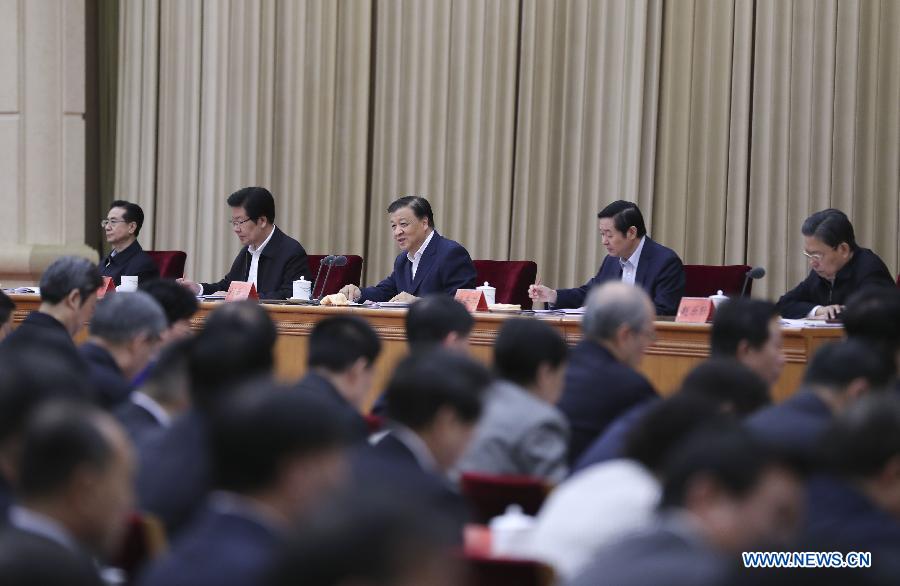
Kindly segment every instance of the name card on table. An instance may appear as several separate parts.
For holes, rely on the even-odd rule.
[[[457,289],[455,296],[456,300],[466,307],[467,310],[471,312],[480,311],[488,311],[488,306],[483,291],[474,289]]]
[[[116,291],[114,280],[110,277],[104,275],[102,278],[103,281],[101,286],[97,292],[97,298],[101,299],[108,293]]]
[[[705,323],[711,320],[714,312],[714,303],[707,297],[683,297],[679,305],[675,321],[685,323]]]
[[[254,284],[249,282],[232,281],[225,297],[225,301],[228,302],[248,300],[258,300],[259,297]]]

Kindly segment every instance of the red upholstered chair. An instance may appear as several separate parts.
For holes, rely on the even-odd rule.
[[[327,282],[324,282],[329,266],[321,266],[320,282],[316,286],[315,296],[319,297],[339,292],[342,287],[349,284],[360,285],[363,257],[356,255],[345,255],[349,262],[343,267],[332,267]],[[308,261],[312,277],[314,280],[319,269],[321,261],[328,255],[317,255],[309,254]]]
[[[473,521],[477,523],[487,523],[492,518],[504,513],[509,504],[519,504],[526,514],[533,515],[537,513],[549,492],[550,488],[543,479],[526,476],[500,475],[466,472],[461,475],[461,492],[468,502],[473,514]]]
[[[555,583],[555,573],[551,567],[539,561],[489,557],[468,553],[464,556],[468,566],[469,575],[468,586],[549,586]]]
[[[124,571],[129,578],[128,583],[134,583],[137,572],[148,562],[158,557],[165,552],[168,546],[165,530],[160,520],[151,514],[134,511],[129,517],[126,530],[117,552],[112,559],[112,566]]]
[[[496,303],[520,304],[523,309],[531,309],[532,302],[528,296],[528,287],[535,282],[537,274],[537,264],[533,261],[509,261],[487,260],[474,260],[477,276],[477,286],[481,286],[486,281],[496,288]]]
[[[182,278],[184,273],[184,268],[186,260],[186,253],[182,251],[151,251],[146,251],[158,268],[161,278],[172,279]]]
[[[752,267],[745,265],[728,265],[724,266],[712,265],[684,265],[686,283],[684,296],[689,297],[705,297],[716,294],[721,289],[726,296],[740,296],[746,274]],[[752,287],[752,278],[747,286],[746,295],[750,294]]]
[[[897,279],[897,287],[900,288],[900,274],[898,274]]]
[[[384,417],[374,414],[368,413],[370,414],[363,415],[368,429],[369,434],[373,434],[381,431],[384,426],[385,422]]]

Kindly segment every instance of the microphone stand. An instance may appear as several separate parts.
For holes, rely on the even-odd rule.
[[[332,256],[322,260],[324,261],[322,262],[329,261],[325,264],[328,264],[328,268],[326,271],[324,280],[322,288],[320,292],[320,296],[315,297],[315,304],[318,305],[320,300],[323,295],[325,290],[327,286],[328,280],[331,270],[334,265],[334,257]]]
[[[316,285],[321,272],[322,267],[331,256],[327,256],[320,259],[320,264],[315,277],[312,285],[310,302],[314,304],[318,304],[318,300],[315,296]],[[326,280],[327,282],[327,275]]]

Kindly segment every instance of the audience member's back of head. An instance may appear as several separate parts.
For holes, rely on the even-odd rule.
[[[863,288],[850,297],[845,308],[841,313],[841,319],[848,337],[861,339],[883,354],[885,360],[894,366],[896,372],[900,374],[900,325],[900,289],[893,287],[876,287]]]
[[[179,322],[190,319],[196,312],[198,308],[197,298],[185,287],[170,279],[154,279],[139,284],[139,290],[145,292],[156,300],[162,308],[165,314],[167,323],[170,327]]]
[[[27,423],[23,439],[19,475],[19,491],[24,501],[47,498],[58,494],[68,486],[76,472],[82,467],[89,467],[95,470],[102,470],[110,464],[113,457],[113,448],[99,427],[100,418],[108,417],[97,409],[86,404],[54,401],[46,403],[36,410]]]
[[[307,519],[279,555],[269,582],[273,586],[343,586],[354,584],[373,586],[405,586],[409,585],[452,586],[463,583],[458,573],[460,569],[450,554],[453,538],[452,528],[444,526],[441,518],[408,502],[401,503],[387,495],[357,493],[343,497],[323,507]]]
[[[329,405],[303,394],[291,392],[274,385],[245,385],[224,400],[211,420],[210,445],[214,484],[218,488],[245,494],[250,494],[275,488],[288,461],[312,457],[319,454],[338,451],[346,441],[340,419]]]
[[[446,295],[429,295],[412,304],[407,313],[405,322],[407,338],[411,350],[417,351],[444,344],[451,336],[456,340],[466,340],[474,327],[474,319],[467,309],[454,299]]]
[[[752,348],[760,348],[766,343],[770,336],[769,325],[772,319],[778,315],[775,305],[767,301],[740,297],[727,300],[716,309],[711,330],[710,349],[711,355],[719,357],[737,357],[740,343],[744,341]]]
[[[270,375],[274,362],[274,349],[277,333],[272,320],[260,305],[250,302],[237,302],[223,305],[210,314],[203,329],[192,344],[189,365],[193,405],[203,410],[210,409],[231,389],[249,380]]]
[[[582,323],[582,330],[585,336],[596,341],[612,340],[623,324],[633,331],[640,331],[655,315],[647,295],[639,288],[620,282],[612,282],[597,287],[589,293]]]
[[[540,321],[528,319],[513,319],[507,321],[502,325],[494,346],[494,367],[498,376],[524,387],[535,383],[540,365],[546,364],[555,370],[565,362],[568,352],[567,344],[557,331],[547,324]]]
[[[90,324],[90,334],[114,345],[127,343],[142,334],[152,338],[159,338],[167,326],[165,315],[159,304],[148,293],[138,292],[126,292],[109,295],[98,302]]]
[[[154,367],[146,380],[139,390],[163,405],[170,406],[185,405],[190,402],[189,391],[190,386],[189,363],[196,341],[192,338],[184,338],[168,345],[162,349]]]
[[[362,359],[369,365],[373,364],[381,351],[381,343],[372,327],[362,319],[351,316],[336,316],[318,322],[313,329],[309,341],[309,349],[307,365],[310,369],[319,368],[336,373],[345,371]]]
[[[703,396],[684,394],[676,394],[654,405],[637,423],[627,436],[623,450],[623,457],[638,461],[657,476],[661,475],[663,466],[672,450],[692,433],[702,427],[725,418],[716,403]]]
[[[432,424],[439,411],[448,407],[460,420],[474,424],[480,416],[482,407],[482,394],[492,379],[485,367],[467,356],[441,349],[433,349],[412,354],[400,362],[389,382],[386,391],[387,413],[390,418],[414,430],[421,430]]]
[[[0,290],[0,340],[2,340],[5,334],[5,330],[4,326],[11,322],[12,314],[15,309],[15,304],[10,297]]]
[[[768,386],[757,373],[733,359],[722,357],[707,360],[691,370],[682,382],[679,394],[703,397],[717,404],[720,410],[740,416],[745,416],[761,408],[770,402]]]
[[[879,476],[889,463],[900,461],[900,400],[892,394],[881,394],[863,398],[838,417],[831,429],[825,436],[823,444],[824,460],[833,472],[854,479],[870,479]],[[900,501],[896,510],[894,515],[900,515]]]
[[[862,340],[848,339],[825,344],[818,349],[808,364],[803,380],[804,384],[828,390],[835,393],[842,393],[853,390],[849,388],[854,381],[864,381],[867,390],[881,390],[887,386],[893,375],[893,369],[875,353]]]
[[[85,258],[73,256],[63,256],[54,261],[42,274],[40,282],[40,293],[42,301],[54,305],[59,303],[74,290],[78,291],[81,305],[102,285],[102,279],[98,269],[95,264]]]

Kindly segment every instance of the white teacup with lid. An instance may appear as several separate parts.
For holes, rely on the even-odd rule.
[[[724,295],[722,290],[718,290],[716,295],[709,296],[709,298],[713,303],[715,308],[718,309],[719,305],[723,302],[729,299],[728,297]]]
[[[311,296],[311,282],[306,280],[303,276],[298,280],[293,281],[293,299],[296,299],[309,301]]]
[[[483,285],[477,288],[477,290],[482,291],[484,295],[487,304],[492,305],[496,303],[496,288],[490,286],[486,280]]]
[[[133,292],[138,290],[138,276],[127,276],[123,275],[120,279],[120,285],[116,289],[117,291],[124,292]]]
[[[522,557],[527,556],[529,545],[535,522],[535,518],[523,513],[521,506],[517,504],[510,504],[503,515],[495,517],[490,521],[491,545],[491,551],[493,555],[507,557]]]

